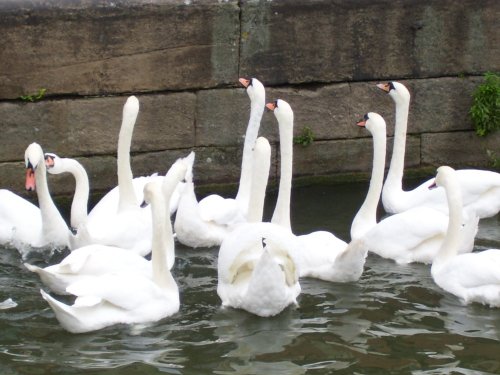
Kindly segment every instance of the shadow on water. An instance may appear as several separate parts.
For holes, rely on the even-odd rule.
[[[364,274],[359,282],[346,284],[330,283],[312,279],[303,279],[299,305],[273,318],[263,319],[238,310],[222,308],[216,292],[217,280],[217,249],[193,249],[178,245],[174,275],[181,289],[181,308],[178,314],[151,325],[110,327],[97,332],[76,335],[65,332],[58,324],[52,312],[38,292],[42,285],[36,276],[25,269],[17,251],[4,248],[0,255],[0,302],[11,297],[18,306],[0,310],[0,374],[79,374],[83,373],[130,374],[327,374],[331,373],[348,374],[412,373],[417,374],[500,374],[500,309],[492,309],[479,305],[462,306],[456,298],[443,292],[433,283],[428,265],[401,265],[372,255],[368,257]],[[298,188],[293,191],[293,227],[297,234],[322,229],[331,231],[348,241],[350,223],[366,191],[366,183],[343,185],[322,185]],[[477,249],[487,246],[500,247],[499,216],[481,222]],[[31,261],[43,264],[48,259],[35,256]],[[57,261],[64,255],[55,253],[50,259],[50,263]],[[264,214],[271,217],[271,207]]]

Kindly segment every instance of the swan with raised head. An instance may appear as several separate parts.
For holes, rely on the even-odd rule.
[[[59,263],[43,268],[25,263],[25,265],[29,270],[38,274],[43,284],[56,294],[68,294],[66,288],[74,282],[85,280],[108,273],[137,273],[151,278],[153,274],[151,262],[139,255],[126,249],[98,244],[83,246],[73,251]],[[185,159],[178,159],[170,168],[162,182],[163,186],[166,204],[168,204],[172,196],[172,185],[182,180],[186,174],[187,166]],[[175,259],[174,237],[168,235],[172,230],[166,227],[164,239],[167,255],[167,266],[169,270],[173,267]],[[165,225],[172,227],[169,219]],[[161,226],[157,231],[163,230]]]
[[[175,231],[179,242],[192,247],[210,247],[220,245],[224,237],[237,225],[246,221],[251,182],[252,164],[252,150],[256,141],[265,104],[265,88],[257,78],[248,79],[240,78],[240,83],[245,87],[251,102],[251,111],[244,142],[240,181],[236,198],[224,198],[216,194],[212,194],[198,201],[195,194],[194,189],[192,167],[188,172],[189,177],[180,194],[179,203],[175,224]]]
[[[456,170],[446,166],[440,166],[437,171],[435,182],[429,187],[439,186],[445,189],[449,210],[449,221],[446,236],[431,268],[431,274],[436,284],[446,291],[457,296],[465,304],[475,302],[494,307],[500,307],[500,249],[491,249],[473,253],[463,254],[458,254],[461,238],[460,234],[462,222],[462,211],[461,190]]]
[[[15,247],[22,253],[34,249],[57,248],[63,248],[68,246],[68,238],[69,230],[65,221],[51,198],[47,182],[46,169],[43,150],[39,144],[33,143],[27,147],[25,154],[26,176],[26,190],[31,191],[36,190],[39,203],[39,207],[6,189],[0,189],[0,243]]]
[[[76,235],[70,236],[70,248],[73,250],[80,247],[92,244],[100,244],[129,249],[143,256],[148,254],[151,250],[151,232],[152,224],[150,210],[142,210],[139,206],[140,202],[138,198],[130,165],[130,148],[133,130],[139,110],[139,100],[134,96],[129,96],[123,108],[122,122],[119,135],[117,152],[118,180],[117,193],[109,193],[101,199],[88,215],[86,223],[78,228]],[[162,177],[154,175],[135,179],[143,185],[153,179],[162,179]]]
[[[277,315],[288,306],[297,304],[296,298],[300,293],[299,275],[296,263],[297,243],[295,236],[286,229],[276,224],[262,222],[263,209],[270,164],[271,148],[266,138],[259,137],[256,142],[253,155],[252,182],[250,191],[248,211],[248,222],[240,225],[224,239],[219,250],[218,263],[218,281],[217,292],[224,306],[242,309],[259,316],[265,317]]]
[[[448,209],[444,189],[429,190],[427,186],[432,182],[428,180],[412,190],[406,191],[402,190],[402,182],[404,171],[405,148],[410,99],[410,94],[407,88],[399,82],[391,82],[383,84],[378,84],[377,87],[388,93],[395,103],[395,126],[393,151],[389,169],[382,193],[382,200],[385,210],[389,213],[398,213],[419,206],[429,206],[447,213]],[[500,210],[500,174],[492,171],[472,169],[456,170],[458,182],[461,189],[463,200],[463,208],[466,215],[476,215],[480,218],[495,216]]]
[[[296,237],[301,250],[298,255],[298,263],[301,277],[313,277],[328,281],[341,282],[357,281],[363,272],[367,251],[354,242],[350,245],[333,234],[327,231],[318,231]],[[268,103],[266,107],[273,112],[278,122],[280,142],[280,176],[278,196],[271,222],[280,225],[291,232],[290,208],[293,160],[293,132],[294,118],[292,109],[286,101],[279,99],[272,103]]]
[[[370,188],[376,186],[377,194],[372,195],[368,203],[368,195],[365,204],[371,205],[367,215],[358,213],[351,226],[351,237],[360,239],[360,246],[382,257],[394,260],[399,263],[421,262],[430,264],[436,256],[445,237],[448,219],[447,214],[433,208],[424,206],[416,207],[388,217],[376,224],[376,210],[383,184],[386,149],[386,135],[385,122],[378,114],[368,113],[365,118],[365,127],[372,132],[374,143],[374,162]],[[464,222],[465,224],[461,230],[460,252],[468,252],[472,251],[479,220],[477,216],[471,217]],[[379,129],[374,131],[375,124]]]
[[[153,223],[152,254],[151,262],[152,276],[142,274],[126,270],[107,273],[87,279],[78,280],[67,287],[67,291],[77,297],[73,305],[67,305],[57,300],[41,289],[41,294],[49,304],[63,328],[72,333],[79,333],[92,331],[116,324],[129,324],[154,322],[174,314],[179,310],[180,304],[178,287],[168,267],[169,247],[173,246],[173,234],[162,187],[160,181],[151,181],[144,186],[144,201],[151,204],[151,211]],[[168,178],[167,195],[172,193],[183,174],[172,173]]]

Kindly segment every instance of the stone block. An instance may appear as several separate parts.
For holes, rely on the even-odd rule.
[[[0,6],[1,32],[0,57],[2,64],[2,72],[0,76],[0,98],[14,98],[46,88],[48,95],[71,94],[87,95],[185,89],[218,86],[234,82],[238,71],[239,11],[237,1],[227,1],[207,0],[191,4],[180,0],[158,0],[145,2],[132,0],[89,2],[85,1],[36,1],[21,0],[16,2],[3,2]]]
[[[361,1],[297,1],[293,0],[271,1],[248,0],[241,3],[241,49],[240,72],[260,77],[269,84],[371,80],[398,77],[411,77],[416,78],[457,75],[463,72],[477,72],[500,69],[500,45],[498,35],[498,15],[500,3],[493,0],[467,0],[459,2],[448,0],[436,2],[422,1],[365,0]]]
[[[441,165],[448,165],[454,168],[476,167],[492,169],[491,160],[487,153],[487,150],[494,152],[497,158],[500,157],[500,132],[496,132],[484,137],[479,137],[472,131],[466,132],[455,132],[430,134],[422,134],[422,163],[432,165],[437,167]]]
[[[0,115],[3,127],[1,160],[22,160],[26,146],[35,140],[47,151],[55,152],[62,157],[111,154],[116,155],[118,136],[122,119],[122,112],[126,97],[113,97],[111,98],[94,98],[75,100],[46,100],[35,103],[18,103],[6,102],[0,103]],[[132,152],[143,152],[194,146],[195,95],[190,92],[164,95],[148,95],[138,96],[140,107],[131,145]]]

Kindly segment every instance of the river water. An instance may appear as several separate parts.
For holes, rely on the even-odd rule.
[[[274,318],[259,318],[243,311],[222,308],[216,292],[217,278],[217,249],[191,249],[178,244],[174,275],[181,289],[181,310],[173,316],[147,326],[116,326],[86,334],[69,334],[61,328],[38,291],[43,287],[38,278],[23,267],[21,257],[15,249],[1,249],[0,263],[0,303],[10,297],[17,306],[0,310],[0,374],[218,374],[490,374],[500,374],[500,310],[477,305],[464,306],[453,296],[442,291],[432,281],[429,266],[419,264],[399,265],[370,254],[360,282],[347,284],[330,283],[311,279],[301,279],[302,290],[297,307],[288,309]],[[367,189],[367,183],[339,185],[318,185],[294,189],[292,206],[293,228],[299,234],[321,229],[330,230],[343,239],[349,239],[349,225]],[[478,251],[488,247],[500,247],[500,216],[481,221],[476,247]],[[49,261],[54,262],[62,258],[62,254],[55,254]],[[31,257],[30,261],[41,264],[43,260]]]

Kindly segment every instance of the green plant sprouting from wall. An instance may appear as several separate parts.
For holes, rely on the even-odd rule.
[[[314,135],[312,129],[306,126],[302,129],[302,130],[300,135],[293,138],[294,145],[295,144],[301,145],[305,147],[308,146],[313,143],[314,139]]]
[[[491,166],[494,168],[499,169],[500,167],[500,156],[497,156],[495,152],[491,150],[486,150],[487,155],[490,161]]]
[[[24,101],[30,102],[34,102],[39,100],[43,98],[47,90],[46,88],[40,88],[36,93],[32,94],[24,95],[20,96],[20,99]]]
[[[492,131],[500,129],[500,77],[497,73],[486,72],[484,82],[477,87],[473,93],[473,102],[469,112],[476,132],[480,136],[484,136],[492,132]]]

